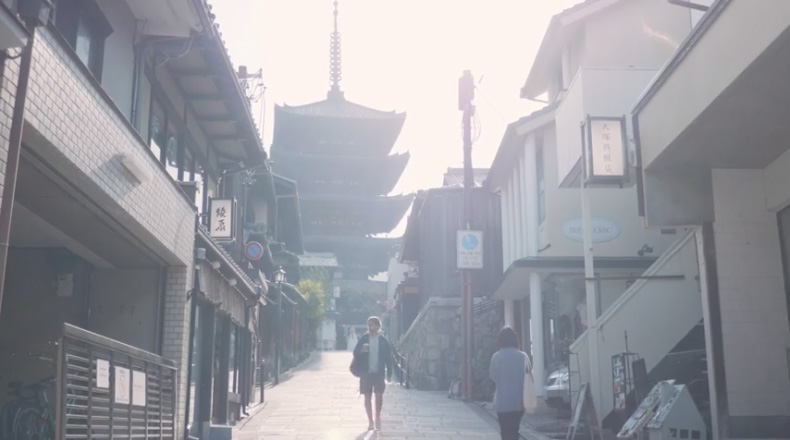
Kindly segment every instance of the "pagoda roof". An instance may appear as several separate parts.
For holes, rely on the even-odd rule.
[[[340,96],[334,96],[330,95],[327,99],[312,103],[297,106],[281,105],[275,105],[275,112],[300,117],[311,117],[345,119],[388,119],[404,121],[406,116],[406,112],[382,111],[355,103]]]
[[[408,152],[384,156],[369,156],[323,153],[303,153],[278,149],[272,151],[273,167],[276,171],[299,182],[301,191],[307,194],[333,193],[379,195],[387,194],[395,187],[411,156]]]
[[[355,196],[303,194],[300,198],[303,220],[303,227],[305,235],[329,235],[364,236],[370,234],[388,233],[396,227],[407,211],[413,199],[413,195],[381,196]]]
[[[348,276],[352,277],[356,274],[361,274],[366,277],[387,270],[391,256],[395,255],[401,244],[402,237],[337,236],[312,235],[305,237],[305,244],[307,248],[318,252],[331,252],[336,255],[338,266],[337,270],[343,272],[344,278]]]

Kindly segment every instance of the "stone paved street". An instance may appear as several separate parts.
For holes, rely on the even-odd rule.
[[[358,395],[358,380],[347,371],[352,357],[350,352],[319,352],[278,386],[266,390],[266,406],[245,424],[233,432],[236,440],[279,439],[353,440],[360,439],[499,439],[499,433],[495,420],[474,406],[458,400],[449,399],[444,392],[427,392],[403,388],[395,384],[388,384],[385,397],[381,431],[368,431],[362,396]]]

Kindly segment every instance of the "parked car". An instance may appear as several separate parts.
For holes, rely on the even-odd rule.
[[[546,397],[546,402],[549,406],[558,407],[570,407],[571,401],[569,378],[569,370],[567,366],[561,366],[550,373],[545,385]]]

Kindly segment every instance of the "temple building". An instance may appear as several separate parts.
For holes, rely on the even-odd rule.
[[[341,73],[340,36],[337,26],[337,2],[335,2],[334,23],[330,47],[330,75],[331,87],[325,100],[298,106],[276,105],[271,153],[274,172],[298,183],[302,215],[305,252],[319,254],[333,254],[337,259],[336,278],[363,280],[387,270],[390,254],[398,249],[399,240],[379,236],[393,230],[402,219],[412,200],[412,195],[389,196],[408,163],[409,153],[391,154],[405,120],[405,114],[374,109],[347,100],[340,88]]]

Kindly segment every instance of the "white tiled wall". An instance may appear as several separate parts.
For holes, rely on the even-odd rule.
[[[730,414],[734,416],[765,416],[790,415],[790,382],[786,351],[790,344],[790,337],[776,213],[766,207],[766,183],[764,170],[713,170],[715,217],[714,228],[722,319],[725,367]]]

